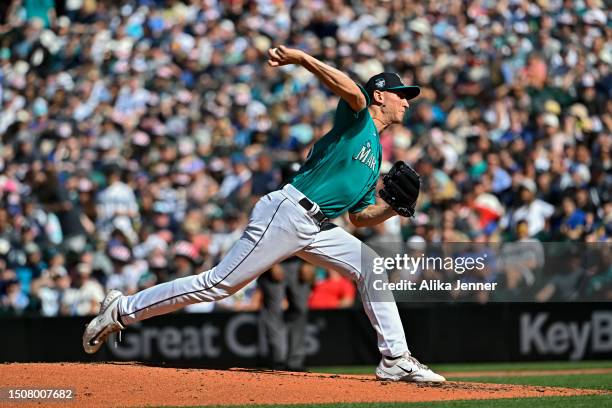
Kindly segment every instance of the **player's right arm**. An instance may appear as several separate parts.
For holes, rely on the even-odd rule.
[[[354,112],[359,112],[367,107],[367,101],[365,96],[357,84],[346,74],[320,61],[301,50],[288,48],[284,46],[280,46],[277,48],[272,48],[268,51],[269,55],[269,65],[275,67],[290,64],[297,64],[302,66],[312,73],[333,92],[349,104],[349,105]]]
[[[357,227],[367,227],[379,224],[398,214],[386,203],[384,204],[373,204],[356,213],[349,213],[350,222]]]

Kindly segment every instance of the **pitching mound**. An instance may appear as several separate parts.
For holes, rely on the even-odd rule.
[[[73,388],[77,397],[70,403],[62,402],[60,406],[110,407],[156,406],[165,405],[180,406],[250,404],[334,403],[339,402],[403,402],[511,398],[543,396],[563,396],[597,394],[601,391],[545,387],[451,382],[439,384],[422,384],[379,382],[372,376],[359,376],[261,371],[239,369],[224,370],[183,369],[145,366],[133,363],[109,363],[79,364],[67,363],[45,364],[28,363],[24,364],[0,364],[1,387],[22,388]],[[20,403],[18,407],[56,405],[58,404]],[[6,399],[0,405],[7,404]]]

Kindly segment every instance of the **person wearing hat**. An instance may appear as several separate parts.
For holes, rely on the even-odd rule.
[[[174,257],[172,266],[173,272],[170,277],[174,279],[191,275],[196,273],[196,269],[200,262],[200,257],[195,247],[189,241],[178,241],[173,248],[173,253]]]
[[[527,221],[529,237],[533,237],[545,230],[547,221],[553,214],[555,210],[554,206],[540,199],[536,198],[537,186],[533,180],[526,178],[521,183],[519,187],[519,194],[522,204],[512,215],[512,224],[514,228],[517,223],[524,220]]]
[[[10,312],[20,313],[29,306],[29,300],[27,296],[21,289],[21,282],[17,279],[12,279],[5,283],[4,292],[0,298],[0,307]]]
[[[100,303],[104,300],[104,290],[101,284],[96,279],[92,277],[92,266],[87,263],[79,263],[76,267],[77,277],[77,292],[75,298],[73,313],[79,316],[84,316],[94,314],[98,312]]]
[[[37,303],[37,307],[43,316],[56,316],[63,312],[62,308],[64,296],[70,292],[70,286],[71,280],[64,266],[60,264],[51,265],[40,277],[32,282],[32,288],[31,292],[33,300]]]
[[[106,167],[107,187],[101,191],[97,199],[97,223],[98,231],[104,238],[108,238],[112,231],[113,227],[113,219],[118,216],[125,216],[132,220],[136,219],[139,215],[139,209],[135,194],[132,188],[122,180],[122,170],[120,166],[116,164],[111,164]]]
[[[108,255],[111,260],[113,267],[113,274],[109,276],[106,285],[107,288],[120,290],[127,293],[135,293],[138,287],[138,281],[140,277],[141,271],[132,264],[132,255],[131,251],[128,247],[121,245],[114,245],[108,249]]]
[[[37,279],[43,272],[47,267],[47,265],[44,261],[43,257],[43,253],[40,247],[34,242],[29,242],[24,247],[27,259],[25,267],[29,269],[30,275],[32,279]]]
[[[387,275],[373,275],[374,260],[378,255],[354,236],[328,221],[348,212],[350,221],[357,227],[377,225],[397,214],[388,204],[376,204],[376,185],[379,179],[382,156],[380,133],[390,125],[402,124],[410,100],[420,95],[420,87],[404,85],[398,73],[383,72],[371,77],[364,88],[353,81],[349,76],[300,50],[281,46],[268,50],[270,67],[298,65],[309,71],[339,98],[332,129],[314,144],[303,166],[286,186],[263,197],[255,205],[244,233],[219,263],[209,271],[160,284],[127,297],[117,291],[111,291],[104,300],[100,314],[88,325],[83,336],[83,349],[89,353],[95,353],[109,334],[122,330],[128,325],[157,315],[169,313],[195,303],[221,300],[237,292],[275,264],[295,255],[312,264],[332,269],[356,281],[360,290],[365,311],[377,334],[379,351],[383,355],[375,373],[380,380],[426,382],[443,382],[445,378],[433,372],[410,354],[396,303],[383,291],[374,294],[370,278],[383,279]]]

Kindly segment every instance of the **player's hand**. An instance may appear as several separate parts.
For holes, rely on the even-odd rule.
[[[288,48],[282,45],[277,48],[272,48],[268,50],[269,59],[268,64],[273,67],[291,64],[300,64],[302,60],[304,54],[301,50]]]

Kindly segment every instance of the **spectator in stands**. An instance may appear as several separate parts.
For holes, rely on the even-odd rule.
[[[196,249],[190,242],[184,241],[179,241],[174,245],[173,252],[173,265],[170,266],[171,274],[168,280],[173,280],[178,278],[192,275],[198,273],[197,268],[201,262]]]
[[[522,205],[515,210],[512,215],[512,224],[515,228],[518,222],[523,220],[527,221],[529,237],[534,237],[546,229],[546,224],[554,212],[554,207],[550,204],[537,198],[536,199],[537,187],[534,181],[530,179],[525,179],[520,183],[519,192]]]
[[[97,201],[97,221],[99,233],[104,237],[108,237],[111,232],[113,219],[118,216],[125,216],[132,220],[136,219],[139,214],[137,201],[132,188],[121,180],[121,169],[116,165],[109,165],[107,169],[107,187],[100,192]]]
[[[121,245],[111,247],[108,251],[108,255],[112,263],[113,272],[108,278],[106,285],[106,289],[116,289],[121,291],[124,293],[135,293],[138,287],[138,282],[141,272],[135,265],[131,263],[132,259],[132,255],[129,248]]]
[[[310,309],[329,309],[346,308],[350,307],[354,304],[356,295],[356,289],[351,281],[332,269],[327,269],[325,278],[315,281],[312,292],[308,301]]]
[[[92,274],[108,290],[109,276],[115,273],[108,258],[110,236],[130,250],[137,271],[131,284],[138,286],[149,256],[147,237],[162,236],[167,246],[183,240],[197,247],[205,265],[213,265],[237,238],[256,197],[286,181],[307,157],[312,144],[333,125],[332,109],[338,101],[313,81],[304,69],[291,67],[276,72],[262,63],[272,38],[306,50],[331,65],[344,67],[358,83],[383,70],[398,72],[406,82],[419,84],[423,92],[405,119],[405,127],[387,128],[381,135],[383,169],[398,159],[415,164],[423,182],[415,220],[399,220],[387,230],[364,231],[375,242],[390,233],[407,239],[415,233],[430,241],[515,239],[514,232],[524,219],[530,236],[545,240],[560,236],[580,241],[610,241],[612,234],[612,149],[611,52],[606,42],[609,22],[603,2],[486,2],[470,0],[457,7],[390,2],[329,3],[330,13],[322,13],[320,2],[261,2],[258,7],[227,6],[226,2],[139,1],[127,2],[14,0],[0,7],[5,14],[0,30],[0,252],[10,270],[18,272],[23,294],[28,294],[26,245],[32,242],[39,246],[43,262],[51,267],[50,249],[67,255],[63,266],[72,271],[81,258],[91,256]],[[554,213],[569,194],[576,208],[571,214]]]
[[[105,292],[101,284],[96,279],[92,277],[92,269],[90,265],[85,263],[81,263],[76,266],[77,280],[75,287],[76,291],[74,302],[71,308],[71,314],[81,316],[93,315],[98,313],[100,305],[105,296]]]
[[[64,302],[64,298],[67,294],[70,299],[70,292],[69,294],[71,280],[64,266],[58,264],[52,266],[42,274],[40,278],[32,282],[32,294],[40,308],[40,313],[44,316],[54,316],[64,314],[69,314],[68,302]]]
[[[541,269],[545,263],[545,255],[544,248],[539,240],[530,237],[528,222],[525,220],[521,220],[516,225],[516,241],[504,243],[501,250],[499,266],[503,279],[499,281],[500,287],[492,295],[496,301],[510,301],[513,299],[529,299],[531,295],[531,289],[536,282],[536,278],[541,273]]]
[[[7,311],[19,314],[25,310],[29,303],[28,297],[24,294],[21,288],[21,283],[17,279],[13,279],[8,281],[4,284],[4,293],[0,299],[0,303],[3,309],[7,310]]]
[[[574,199],[566,195],[562,202],[562,210],[563,212],[560,227],[560,231],[567,239],[575,241],[579,240],[582,236],[585,230],[587,220],[586,215],[581,209],[577,208]]]
[[[587,279],[587,274],[583,265],[582,258],[585,255],[580,253],[580,248],[573,246],[568,246],[562,258],[563,260],[562,267],[555,271],[554,275],[548,278],[548,282],[535,294],[535,300],[539,302],[554,301],[573,301],[579,299],[584,289]]]

